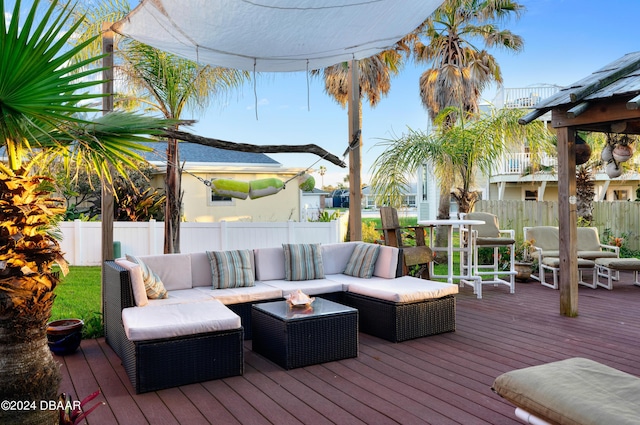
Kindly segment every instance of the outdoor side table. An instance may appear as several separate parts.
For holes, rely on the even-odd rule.
[[[319,297],[308,307],[292,307],[285,301],[280,301],[256,304],[252,306],[252,322],[253,332],[252,349],[286,369],[291,369],[321,363],[354,357],[358,356],[358,310]]]

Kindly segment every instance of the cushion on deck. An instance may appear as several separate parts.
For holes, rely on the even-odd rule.
[[[506,246],[511,245],[515,243],[515,239],[504,237],[477,237],[476,240],[476,245],[481,246]]]
[[[148,301],[148,305],[152,306],[176,304],[187,303],[211,300],[213,298],[195,288],[191,289],[187,289],[168,291],[167,294],[167,298],[161,299],[153,299]]]
[[[633,271],[640,270],[640,259],[632,258],[600,258],[595,260],[595,263],[601,266],[616,270],[631,270]]]
[[[299,289],[304,293],[308,295],[316,295],[337,292],[343,292],[343,287],[342,283],[326,278],[322,279],[316,279],[300,281],[278,280],[270,280],[262,283],[268,286],[281,291],[282,296],[284,297],[295,292]]]
[[[343,273],[352,254],[358,242],[348,242],[344,243],[339,243],[325,244],[321,245],[321,249],[323,264],[325,275]]]
[[[542,365],[516,370],[502,374],[494,381],[492,389],[499,395],[529,413],[549,422],[567,425],[637,424],[640,417],[640,379],[634,376],[591,360],[580,358],[573,358]]]
[[[593,227],[577,227],[577,251],[600,251],[601,249],[599,237],[597,228]]]
[[[582,251],[578,250],[577,254],[579,258],[594,260],[598,258],[618,258],[617,252],[609,251]]]
[[[429,299],[435,299],[458,293],[458,285],[448,283],[419,279],[408,276],[403,276],[393,280],[383,279],[368,279],[366,280],[345,276],[343,280],[347,285],[347,291],[353,293],[398,303],[415,302],[423,301]]]
[[[558,268],[560,264],[560,259],[555,257],[544,257],[542,263],[543,265],[555,268]],[[594,267],[595,264],[594,261],[580,258],[579,257],[577,262],[579,268],[587,268]]]
[[[397,274],[399,254],[399,249],[395,247],[381,245],[373,274],[375,276],[393,280]]]
[[[241,325],[241,318],[217,300],[210,300],[205,302],[195,302],[176,304],[126,308],[122,310],[122,319],[127,337],[130,341],[142,341],[159,339],[226,330],[240,329]]]
[[[115,260],[115,263],[126,269],[129,273],[133,293],[136,306],[142,307],[148,304],[148,300],[142,270],[139,264],[130,261],[125,258],[120,258]]]
[[[164,254],[160,255],[153,255],[139,256],[138,258],[144,262],[151,270],[159,276],[167,291],[173,290],[188,289],[192,287],[192,281],[191,260],[189,254]]]
[[[277,279],[285,279],[285,262],[284,249],[281,247],[271,247],[267,248],[254,249],[254,254],[256,274],[255,276],[256,280],[267,281]]]
[[[199,292],[211,298],[218,300],[226,305],[254,302],[265,300],[278,299],[283,298],[282,292],[280,289],[267,285],[264,283],[259,281],[255,281],[255,285],[250,287],[219,289],[212,289],[210,286],[206,288],[202,287],[194,288]]]
[[[537,226],[535,227],[527,228],[525,236],[525,240],[534,240],[534,246],[542,249],[545,255],[547,255],[546,251],[557,251],[559,248],[559,232],[557,227],[551,226]]]

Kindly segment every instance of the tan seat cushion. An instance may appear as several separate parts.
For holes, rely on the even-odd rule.
[[[637,424],[640,417],[640,378],[634,376],[591,360],[580,358],[572,358],[556,362],[517,370],[501,374],[494,382],[492,388],[496,393],[518,407],[546,421],[563,425]]]
[[[631,270],[633,271],[640,270],[640,259],[632,258],[600,258],[595,260],[596,264],[616,270]]]
[[[525,236],[525,240],[534,240],[534,246],[542,249],[545,255],[547,255],[546,251],[559,251],[559,232],[557,227],[553,226],[537,226],[535,227],[527,228]]]
[[[473,226],[473,230],[477,231],[477,238],[498,238],[500,230],[497,217],[493,214],[482,212],[474,212],[466,214],[465,219],[474,220],[481,220],[486,223],[483,225],[477,225]]]
[[[555,268],[558,268],[560,263],[560,259],[555,257],[544,257],[542,263],[543,265]],[[589,260],[578,258],[578,268],[590,268],[595,266],[595,261]]]

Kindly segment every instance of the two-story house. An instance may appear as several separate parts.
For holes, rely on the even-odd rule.
[[[480,191],[482,199],[505,200],[528,200],[553,201],[558,199],[557,157],[545,156],[541,159],[542,171],[530,173],[531,162],[526,143],[522,142],[521,150],[507,153],[496,163],[490,175],[477,176],[475,190]],[[636,190],[640,184],[639,163],[632,160],[629,165],[631,170],[612,180],[604,171],[604,167],[594,170],[593,176],[595,183],[595,201],[636,201]],[[561,88],[554,85],[542,85],[533,87],[507,89],[502,88],[498,90],[495,98],[491,103],[494,108],[530,108],[538,102],[556,93]],[[418,185],[418,217],[423,220],[436,218],[439,200],[439,183],[427,163],[419,172]],[[457,203],[451,202],[451,216],[457,216]],[[537,119],[549,122],[551,117],[549,112]],[[598,151],[591,155],[599,155]]]

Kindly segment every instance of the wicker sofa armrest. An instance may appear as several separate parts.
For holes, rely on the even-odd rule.
[[[107,342],[121,358],[125,350],[126,338],[122,321],[122,309],[135,306],[133,292],[128,271],[113,261],[106,261],[103,266],[103,322],[105,337]]]

